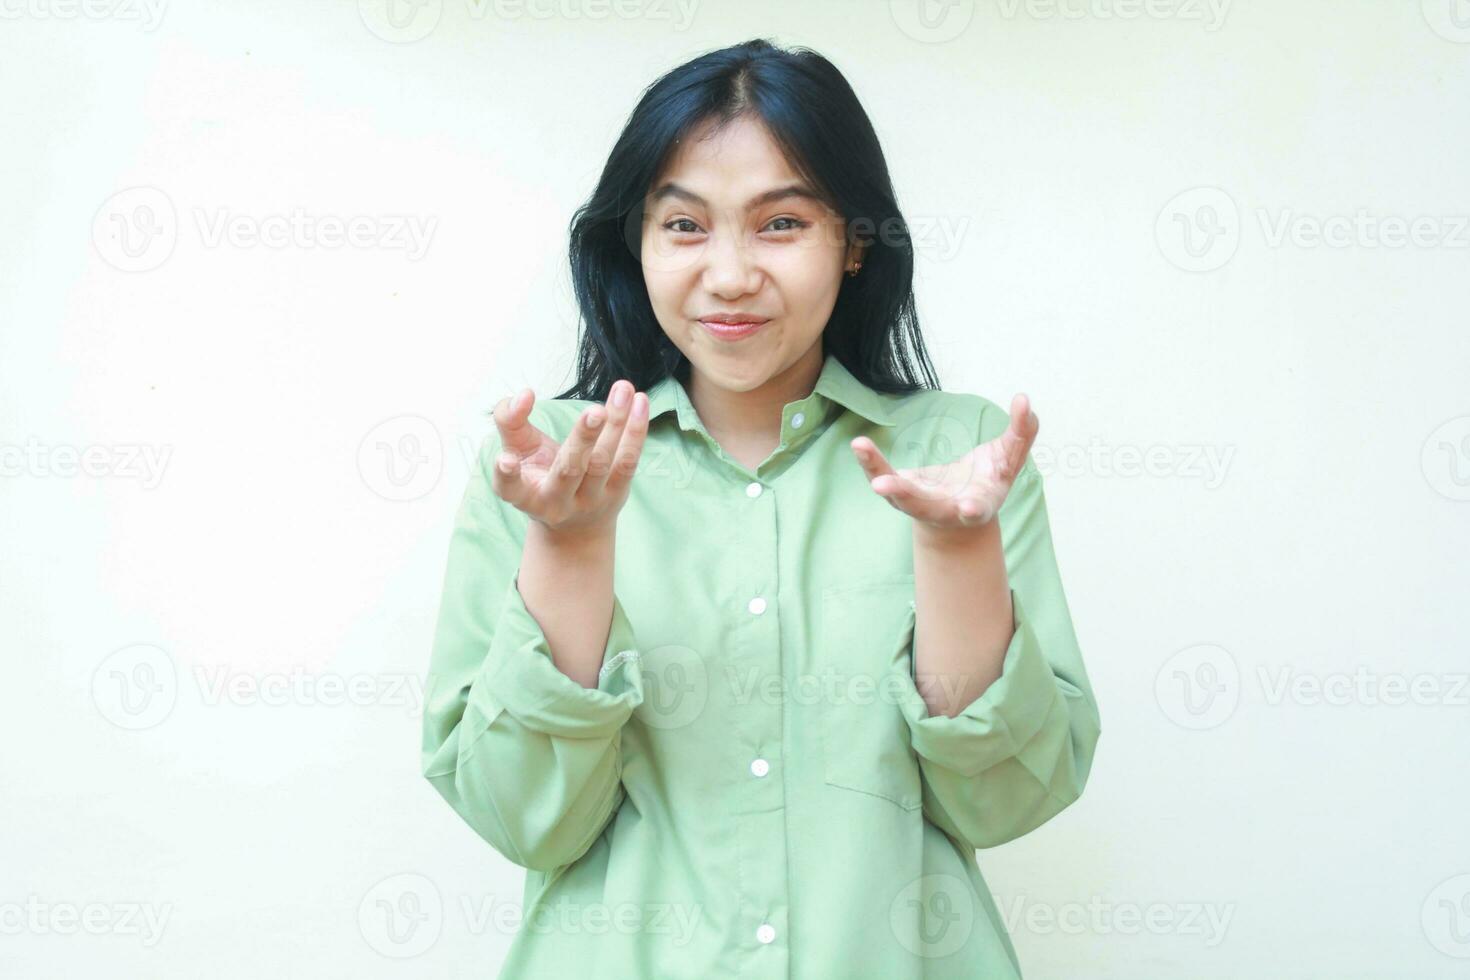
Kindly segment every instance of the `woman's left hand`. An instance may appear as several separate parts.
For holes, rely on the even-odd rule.
[[[868,437],[856,437],[850,445],[868,477],[873,490],[895,507],[923,523],[941,529],[975,528],[989,523],[999,511],[1039,432],[1039,418],[1031,411],[1026,394],[1016,394],[1011,402],[1009,427],[999,437],[979,445],[955,460],[895,471],[875,444]]]

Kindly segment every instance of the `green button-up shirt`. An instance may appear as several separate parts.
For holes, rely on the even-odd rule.
[[[669,377],[651,389],[649,435],[617,527],[613,614],[597,688],[584,688],[554,667],[545,635],[523,602],[515,580],[528,517],[494,495],[489,476],[500,446],[494,431],[483,443],[453,531],[429,671],[422,751],[423,774],[472,829],[526,873],[522,922],[499,977],[616,980],[1019,978],[1018,960],[975,855],[1038,828],[1081,795],[1101,726],[1055,563],[1040,474],[1029,457],[998,515],[1013,603],[1013,630],[999,678],[957,716],[930,716],[912,673],[916,610],[911,519],[874,493],[848,444],[869,435],[897,468],[944,461],[1004,432],[1009,416],[980,395],[931,390],[898,397],[872,391],[828,354],[812,395],[783,407],[780,445],[753,470],[726,455],[705,429],[681,383]],[[537,400],[532,422],[560,441],[591,401]]]

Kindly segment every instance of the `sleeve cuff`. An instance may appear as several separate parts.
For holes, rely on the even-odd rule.
[[[555,666],[543,631],[525,605],[518,587],[518,575],[511,575],[487,657],[471,692],[490,701],[479,709],[490,720],[502,709],[528,728],[551,735],[580,738],[608,737],[623,726],[644,697],[640,658],[631,624],[616,594],[608,639],[596,688],[585,688]]]
[[[898,702],[908,724],[915,752],[928,760],[971,777],[1019,753],[1039,734],[1062,696],[1049,662],[1045,657],[1018,595],[1012,589],[1013,634],[1004,656],[1001,674],[983,693],[955,716],[931,715],[914,679],[913,637],[917,614],[912,604],[899,640],[899,653],[909,650],[910,670],[904,673]]]

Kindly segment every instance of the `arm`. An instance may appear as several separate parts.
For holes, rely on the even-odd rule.
[[[495,495],[487,475],[501,448],[493,433],[486,441],[456,517],[429,666],[422,749],[422,773],[472,829],[512,862],[529,869],[550,870],[577,861],[599,836],[622,801],[620,738],[623,726],[644,697],[635,634],[612,588],[611,542],[562,547],[528,536],[529,518]],[[534,610],[556,625],[551,635],[568,671],[558,668],[551,641]]]
[[[901,702],[924,779],[924,810],[931,822],[976,848],[996,846],[1033,831],[1080,797],[1088,777],[1100,732],[1100,717],[1070,617],[1054,553],[1040,474],[1028,454],[994,522],[999,541],[977,535],[969,544],[943,552],[916,553],[916,606],[901,642],[909,646],[915,673],[907,678]],[[1002,417],[992,424],[982,413],[980,437],[1005,428],[1009,421]],[[973,622],[980,609],[988,621],[984,627]],[[968,559],[972,565],[962,571],[953,566]],[[921,677],[928,692],[927,699],[918,692]],[[934,650],[929,650],[927,630],[934,634]],[[967,602],[963,589],[976,589]]]

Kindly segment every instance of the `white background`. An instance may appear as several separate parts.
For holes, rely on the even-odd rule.
[[[946,389],[1034,399],[1058,555],[1105,729],[1083,800],[1025,839],[979,855],[1031,979],[1457,978],[1470,969],[1470,699],[1465,624],[1470,528],[1470,182],[1470,4],[1419,0],[1087,0],[934,4],[925,22],[908,2],[429,3],[394,21],[373,4],[250,2],[75,6],[64,0],[0,0],[0,463],[0,731],[0,973],[7,977],[491,977],[512,937],[522,874],[477,838],[419,776],[419,698],[452,518],[491,404],[524,384],[546,398],[571,381],[576,319],[566,272],[566,227],[644,85],[690,56],[755,36],[818,48],[848,76],[874,121],[919,245],[920,319]],[[266,244],[243,236],[299,209],[306,229]],[[322,222],[365,219],[358,243],[324,245]]]

